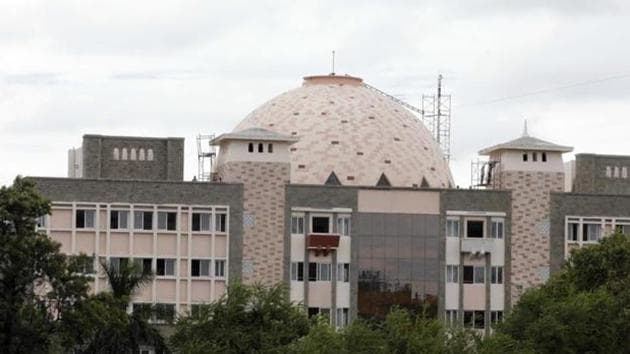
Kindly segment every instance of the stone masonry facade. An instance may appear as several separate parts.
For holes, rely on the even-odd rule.
[[[503,189],[512,191],[511,270],[511,303],[514,304],[526,289],[543,283],[548,279],[550,270],[550,192],[563,192],[564,180],[564,172],[509,171],[503,171],[501,177]]]
[[[116,136],[90,135],[83,135],[83,177],[88,178],[122,179],[127,180],[183,181],[184,148],[184,138],[178,138],[120,137]],[[116,147],[120,152],[124,148],[130,153],[132,149],[148,151],[150,148],[153,152],[153,161],[146,158],[142,160],[138,159],[134,160],[130,158],[126,160],[114,158],[113,152]]]
[[[217,167],[218,177],[224,182],[243,183],[243,198],[244,202],[243,217],[243,228],[242,279],[244,283],[260,282],[268,285],[283,281],[284,237],[284,221],[285,187],[289,183],[290,173],[290,163],[252,162],[228,162]]]

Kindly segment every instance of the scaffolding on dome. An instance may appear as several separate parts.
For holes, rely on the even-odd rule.
[[[216,147],[209,143],[215,138],[214,134],[209,135],[205,135],[199,134],[197,138],[198,171],[197,178],[198,181],[212,181],[212,177],[214,161],[216,156]]]
[[[401,105],[411,111],[420,114],[420,119],[424,125],[428,128],[434,139],[439,145],[443,153],[446,160],[449,161],[450,159],[451,111],[451,95],[442,95],[442,75],[438,75],[437,95],[422,95],[421,108],[416,107],[392,95],[386,93],[364,82],[363,86]]]

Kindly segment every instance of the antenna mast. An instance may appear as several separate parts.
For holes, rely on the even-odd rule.
[[[450,122],[451,100],[451,95],[442,95],[442,81],[443,77],[440,73],[438,77],[437,86],[437,95],[422,95],[422,115],[423,121],[429,123],[429,128],[434,138],[438,143],[441,148],[446,159],[450,161]]]

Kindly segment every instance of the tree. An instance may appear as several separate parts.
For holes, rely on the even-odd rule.
[[[309,330],[309,321],[302,309],[290,301],[288,292],[285,286],[280,284],[268,288],[261,285],[251,285],[233,284],[228,287],[227,293],[214,303],[200,306],[199,310],[179,319],[175,326],[175,332],[171,338],[171,343],[176,351],[188,353],[227,352],[237,353],[252,352],[284,352],[290,343],[307,334]]]
[[[497,329],[500,336],[489,338],[483,347],[501,348],[505,351],[508,345],[523,352],[530,351],[540,353],[567,353],[584,352],[603,353],[626,352],[630,344],[630,302],[630,239],[624,234],[614,234],[601,240],[599,244],[587,247],[574,251],[562,270],[541,287],[527,291],[513,309],[513,311]]]
[[[50,213],[50,203],[38,194],[33,182],[17,176],[12,186],[0,188],[0,329],[0,345],[4,352],[45,352],[55,345],[68,346],[77,338],[65,330],[64,318],[66,313],[71,311],[75,305],[88,297],[88,286],[87,279],[78,273],[81,259],[68,258],[59,252],[60,245],[36,230],[36,218]]]
[[[112,292],[104,292],[92,297],[87,301],[83,302],[76,312],[77,316],[75,326],[84,328],[82,338],[85,338],[84,344],[76,349],[85,353],[112,353],[137,352],[141,345],[151,346],[158,352],[166,351],[166,346],[162,337],[157,329],[149,324],[148,320],[151,316],[151,312],[127,314],[127,308],[132,295],[139,287],[152,279],[152,274],[141,271],[136,263],[122,263],[117,266],[103,262],[101,265],[107,277]]]

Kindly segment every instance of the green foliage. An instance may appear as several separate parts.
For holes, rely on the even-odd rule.
[[[159,350],[165,348],[160,334],[144,320],[126,312],[129,297],[138,286],[147,280],[147,276],[137,274],[133,268],[123,268],[121,274],[111,275],[112,293],[103,293],[93,296],[88,295],[89,279],[80,273],[87,259],[85,255],[68,257],[59,252],[60,245],[36,230],[36,218],[50,213],[50,203],[39,195],[32,181],[18,177],[10,187],[1,187],[0,195],[0,351],[8,353],[80,352],[91,353],[111,353],[136,351],[141,344],[153,345]]]
[[[489,348],[526,352],[531,351],[539,353],[570,353],[581,352],[604,353],[624,352],[630,345],[630,314],[627,310],[630,306],[630,240],[626,235],[617,234],[604,238],[599,244],[583,248],[574,252],[562,271],[541,287],[527,291],[514,308],[512,313],[498,329],[499,336],[488,339],[484,345]]]
[[[229,285],[228,293],[212,304],[201,306],[199,312],[179,319],[175,326],[175,332],[171,339],[171,343],[175,350],[184,353],[231,352],[235,353],[252,352],[265,353],[284,352],[289,344],[308,333],[309,327],[308,319],[301,309],[290,302],[287,289],[282,285],[267,287],[260,285],[248,286],[240,284]]]
[[[36,218],[49,213],[51,204],[39,195],[32,181],[17,177],[12,186],[0,188],[0,346],[4,352],[42,352],[59,345],[71,345],[77,337],[65,329],[65,314],[72,311],[75,304],[87,298],[88,285],[87,279],[77,273],[79,260],[73,260],[59,253],[60,245],[48,238],[45,234],[36,231]]]
[[[105,262],[101,262],[101,266],[106,274],[111,291],[114,298],[128,301],[134,292],[141,286],[151,281],[153,276],[149,273],[143,273],[138,264],[134,263],[124,262],[116,267]]]

